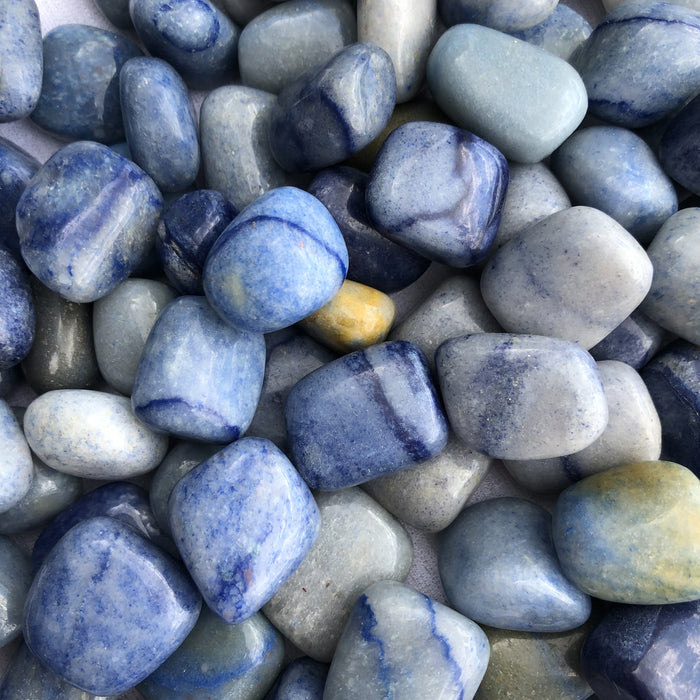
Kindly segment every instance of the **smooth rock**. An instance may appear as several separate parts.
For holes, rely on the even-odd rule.
[[[94,0],[95,4],[107,19],[116,27],[120,29],[127,30],[133,29],[129,9],[129,0]]]
[[[237,24],[244,26],[248,24],[252,19],[269,8],[275,6],[277,0],[221,0],[221,6]]]
[[[195,624],[202,601],[187,576],[173,560],[126,525],[112,518],[97,517],[83,521],[68,532],[53,549],[34,579],[25,608],[25,640],[30,649],[53,671],[80,688],[97,695],[116,695],[130,689],[153,671],[179,646]]]
[[[657,461],[632,463],[590,476],[561,492],[553,513],[553,539],[563,571],[580,589],[598,598],[621,603],[649,605],[684,602],[700,598],[700,483],[695,475],[683,466],[670,462]]]
[[[681,185],[700,197],[700,96],[697,96],[687,104],[671,119],[662,135],[659,145],[659,160],[666,173]]]
[[[486,670],[489,656],[489,644],[484,632],[473,622],[451,609],[400,583],[386,581],[373,584],[358,598],[342,637],[330,668],[324,694],[326,700],[358,700],[371,697],[438,697],[446,699],[472,699]]]
[[[33,480],[33,466],[31,453],[25,436],[12,410],[4,400],[0,398],[0,442],[3,446],[3,458],[0,464],[0,514],[18,504],[27,493]]]
[[[293,187],[281,187],[268,192],[242,211],[224,231],[210,250],[204,269],[204,291],[214,310],[229,323],[243,330],[264,333],[284,328],[302,319],[325,304],[340,288],[347,272],[348,259],[347,250],[340,231],[326,208],[310,194]]]
[[[325,662],[330,662],[356,599],[367,586],[381,580],[405,580],[412,563],[413,548],[409,535],[398,522],[369,496],[357,488],[350,488],[331,493],[318,493],[316,497],[321,520],[319,535],[313,547],[297,569],[263,608],[266,617],[298,648],[313,658]]]
[[[323,65],[310,71],[283,89],[272,109],[269,128],[270,146],[274,157],[283,169],[291,172],[316,170],[337,164],[369,144],[381,131],[389,120],[395,104],[396,82],[391,59],[383,49],[371,43],[355,43],[344,48]]]
[[[254,414],[263,381],[265,357],[265,344],[261,334],[237,329],[225,323],[215,314],[204,297],[184,296],[173,301],[160,315],[149,335],[139,362],[131,398],[134,413],[138,419],[157,430],[167,432],[182,438],[223,443],[233,442],[245,432]]]
[[[285,411],[287,430],[292,458],[297,469],[311,487],[320,490],[334,490],[358,484],[407,467],[436,455],[446,446],[448,434],[447,424],[422,353],[409,342],[395,340],[351,353],[321,367],[299,381],[288,395]]]
[[[129,59],[143,54],[131,40],[100,28],[81,24],[68,24],[55,27],[45,36],[43,42],[44,65],[42,91],[36,108],[31,115],[32,121],[54,135],[67,140],[93,140],[108,144],[125,140],[119,94],[119,75],[121,67]]]
[[[299,565],[312,547],[321,526],[318,509],[309,490],[285,455],[268,440],[247,437],[233,443],[202,463],[179,481],[169,498],[169,517],[172,534],[181,556],[209,607],[228,624],[237,624],[249,618],[267,602]]]
[[[138,686],[138,690],[146,700],[190,700],[201,697],[210,700],[229,700],[235,698],[262,698],[283,666],[284,644],[282,637],[260,613],[236,625],[228,625],[204,606],[196,625],[180,647],[156,670]]]
[[[541,336],[476,333],[447,340],[437,349],[436,368],[450,425],[456,434],[467,446],[489,456],[502,459],[538,459],[566,455],[588,446],[601,435],[608,421],[608,409],[600,373],[592,357],[575,343],[561,339]]]
[[[575,129],[583,119],[587,108],[586,89],[579,75],[568,63],[544,50],[486,27],[472,24],[461,24],[450,28],[440,38],[430,54],[427,69],[428,84],[439,106],[461,127],[473,132],[493,145],[510,160],[527,163],[538,162],[553,152]]]
[[[322,700],[328,670],[328,666],[307,657],[299,657],[290,662],[280,675],[274,687],[266,697],[266,700]]]
[[[524,230],[496,252],[486,265],[481,278],[481,291],[486,304],[503,328],[509,332],[547,335],[574,341],[587,349],[595,345],[633,312],[647,294],[652,281],[652,264],[641,245],[614,220],[599,210],[588,207],[574,207],[553,214]]]
[[[31,561],[21,548],[6,536],[0,536],[0,648],[5,646],[22,633],[23,613],[25,602],[32,580]]]
[[[28,354],[34,341],[35,329],[35,310],[33,297],[26,269],[18,257],[0,245],[0,369],[6,370],[20,363]]]
[[[555,9],[557,5],[557,0],[535,0],[525,3],[519,3],[506,0],[438,0],[439,9],[442,20],[449,27],[456,24],[473,23],[486,26],[504,32],[513,32],[531,27],[545,20]]]
[[[129,399],[121,396],[89,390],[58,390],[45,393],[30,403],[24,416],[24,425],[27,441],[36,455],[50,467],[66,473],[86,478],[116,480],[147,473],[159,464],[167,449],[167,437],[153,432],[138,421],[132,413]]]
[[[473,134],[452,126],[430,122],[410,122],[399,127],[389,136],[380,150],[370,173],[366,191],[367,212],[377,229],[389,238],[432,260],[456,267],[466,267],[477,263],[485,257],[497,230],[508,181],[508,168],[506,160],[496,148]]]
[[[175,70],[166,62],[155,58],[132,58],[124,64],[119,75],[121,105],[126,137],[133,160],[150,175],[162,192],[179,192],[192,184],[198,173],[200,164],[197,126],[185,83]]]
[[[92,142],[76,142],[60,149],[44,164],[24,191],[17,206],[17,226],[23,257],[29,268],[43,284],[70,301],[79,302],[93,301],[105,295],[125,279],[144,259],[155,243],[155,232],[162,207],[162,197],[152,180],[137,166],[105,146]]]

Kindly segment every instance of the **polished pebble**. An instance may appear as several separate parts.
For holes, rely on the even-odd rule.
[[[3,458],[0,464],[0,513],[6,511],[19,503],[29,490],[33,479],[33,466],[31,452],[20,425],[12,410],[4,400],[0,399],[0,441],[3,446]]]
[[[0,536],[0,647],[3,647],[19,636],[22,631],[24,605],[32,580],[31,561],[24,551],[8,537]]]
[[[687,104],[671,119],[663,133],[659,146],[659,160],[667,174],[684,187],[700,197],[700,150],[698,146],[700,139],[700,96],[697,96]]]
[[[327,665],[307,657],[299,657],[290,662],[279,676],[275,685],[266,698],[266,700],[322,700],[328,669]]]
[[[358,598],[340,641],[329,671],[324,693],[324,700],[360,700],[364,698],[397,697],[405,698],[438,697],[445,700],[472,699],[488,665],[489,645],[485,634],[476,624],[453,610],[398,582],[384,581],[371,586]]]
[[[16,255],[0,245],[0,370],[6,370],[19,364],[29,353],[35,337],[35,307],[27,270]]]
[[[159,464],[167,449],[167,437],[153,432],[134,417],[128,398],[107,393],[88,390],[58,390],[45,393],[30,403],[24,416],[24,425],[27,441],[36,455],[50,467],[66,473],[86,478],[115,480],[142,474],[152,470]]]
[[[246,25],[255,17],[276,4],[275,0],[221,0],[221,5],[235,22],[242,26]]]
[[[673,462],[654,461],[633,463],[592,475],[563,491],[556,504],[553,514],[553,539],[563,571],[580,589],[598,598],[615,602],[648,605],[684,602],[700,598],[700,482],[690,470]]]
[[[94,0],[95,4],[108,20],[112,24],[119,29],[128,30],[133,29],[133,25],[131,21],[129,10],[129,0]]]
[[[153,671],[181,644],[196,622],[201,606],[201,598],[185,573],[173,560],[126,525],[112,518],[96,517],[83,521],[68,532],[53,549],[34,579],[25,607],[24,630],[26,644],[50,669],[78,687],[97,695],[116,695],[130,689]]]
[[[507,0],[497,0],[489,2],[482,0],[438,0],[440,15],[447,26],[464,23],[473,23],[486,26],[504,32],[512,32],[531,27],[545,20],[554,10],[557,5],[556,0],[532,0],[526,3],[514,3]]]
[[[381,580],[404,580],[411,566],[413,549],[409,535],[398,522],[369,496],[356,487],[329,493],[318,493],[316,497],[321,521],[318,538],[304,561],[263,608],[266,617],[300,650],[318,661],[330,662],[355,600],[367,586]]]
[[[285,455],[268,440],[246,437],[233,443],[202,463],[179,481],[169,498],[169,517],[172,534],[181,556],[209,607],[228,624],[236,624],[249,618],[267,602],[301,563],[316,539],[320,526],[318,509],[309,490]]]

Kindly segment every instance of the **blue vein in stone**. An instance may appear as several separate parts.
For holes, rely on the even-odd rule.
[[[392,680],[391,677],[391,668],[386,661],[386,653],[385,646],[381,638],[375,635],[372,631],[377,624],[377,620],[366,595],[362,594],[358,599],[357,604],[359,606],[360,618],[360,630],[363,640],[369,643],[376,643],[378,650],[377,660],[378,662],[378,676],[380,681],[384,686],[387,693],[386,698],[389,700],[394,697],[391,691]]]
[[[460,690],[456,700],[464,700],[464,691],[463,684],[461,679],[462,675],[461,668],[452,655],[450,643],[445,636],[438,631],[436,618],[436,614],[433,600],[427,596],[423,595],[430,617],[430,631],[434,638],[439,641],[443,651],[443,656],[448,663],[455,683]]]

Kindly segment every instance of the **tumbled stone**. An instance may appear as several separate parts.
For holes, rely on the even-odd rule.
[[[21,634],[25,601],[32,581],[32,574],[31,561],[21,548],[6,536],[0,536],[0,647],[3,647]]]
[[[265,700],[322,700],[328,670],[328,666],[307,657],[299,657],[289,663],[280,675],[275,685]]]
[[[355,487],[331,493],[318,493],[316,498],[321,520],[321,527],[315,544],[297,569],[263,608],[264,615],[298,648],[318,661],[330,662],[353,605],[359,594],[370,584],[387,579],[404,581],[412,563],[413,548],[409,535],[395,519],[366,494]]]
[[[18,258],[8,250],[0,245],[0,369],[6,370],[20,363],[28,354],[34,341],[35,329],[35,307],[28,276],[24,267]]]
[[[700,197],[700,119],[700,95],[685,105],[671,120],[664,131],[659,144],[659,160],[665,172],[677,182]]]
[[[244,26],[250,22],[255,17],[269,8],[275,6],[275,0],[222,0],[220,4],[237,24]]]
[[[358,599],[340,641],[328,674],[324,695],[325,700],[356,700],[391,696],[406,697],[438,697],[447,699],[472,698],[486,670],[489,656],[489,644],[484,632],[473,622],[451,609],[400,583],[385,581],[370,586]]]
[[[553,539],[564,573],[582,590],[596,597],[614,602],[649,605],[682,602],[700,599],[700,482],[690,470],[673,462],[654,461],[629,464],[592,475],[563,491],[556,504],[553,514]]]
[[[438,0],[440,15],[447,26],[464,23],[473,23],[486,26],[505,32],[513,32],[533,26],[545,20],[554,10],[557,4],[556,0],[535,0],[525,3],[514,3],[507,0],[498,0],[487,2],[480,0]]]
[[[129,0],[94,0],[95,4],[108,20],[116,27],[120,29],[128,30],[133,28],[129,11]]]
[[[0,513],[9,509],[17,504],[26,494],[30,488],[33,477],[33,467],[30,449],[20,426],[12,410],[4,400],[0,399],[0,441],[3,446],[3,458],[0,464]]]

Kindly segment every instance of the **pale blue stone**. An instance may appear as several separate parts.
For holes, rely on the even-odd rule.
[[[5,370],[18,365],[30,352],[35,336],[35,306],[27,272],[19,257],[0,245],[0,369]]]
[[[22,630],[24,605],[32,580],[32,572],[31,561],[21,548],[6,536],[0,536],[0,647],[4,646],[20,635]]]
[[[427,69],[428,84],[439,106],[457,125],[474,133],[494,145],[509,159],[527,163],[538,162],[553,152],[578,127],[586,112],[588,103],[585,86],[575,69],[563,60],[544,50],[487,27],[463,23],[450,28],[440,38],[430,54]]]
[[[178,482],[169,500],[169,518],[173,537],[181,556],[209,607],[228,624],[236,624],[248,619],[266,603],[298,566],[312,547],[320,528],[319,512],[310,491],[285,455],[268,440],[247,437],[233,443],[202,463]]]
[[[266,698],[266,700],[322,700],[328,671],[328,666],[308,657],[300,657],[291,662],[280,675],[275,685]]]
[[[18,504],[28,491],[31,485],[33,477],[33,466],[31,452],[21,428],[12,410],[4,400],[0,398],[0,443],[3,447],[3,457],[0,463],[0,514]]]
[[[505,32],[513,32],[533,26],[545,20],[556,8],[558,0],[530,0],[526,2],[512,2],[512,0],[438,0],[438,5],[441,17],[447,26],[465,23],[472,23],[482,25]]]
[[[365,700],[369,698],[472,698],[485,673],[489,657],[489,644],[485,634],[475,623],[455,611],[400,583],[385,581],[371,586],[358,598],[340,641],[329,671],[324,693],[324,700]]]

